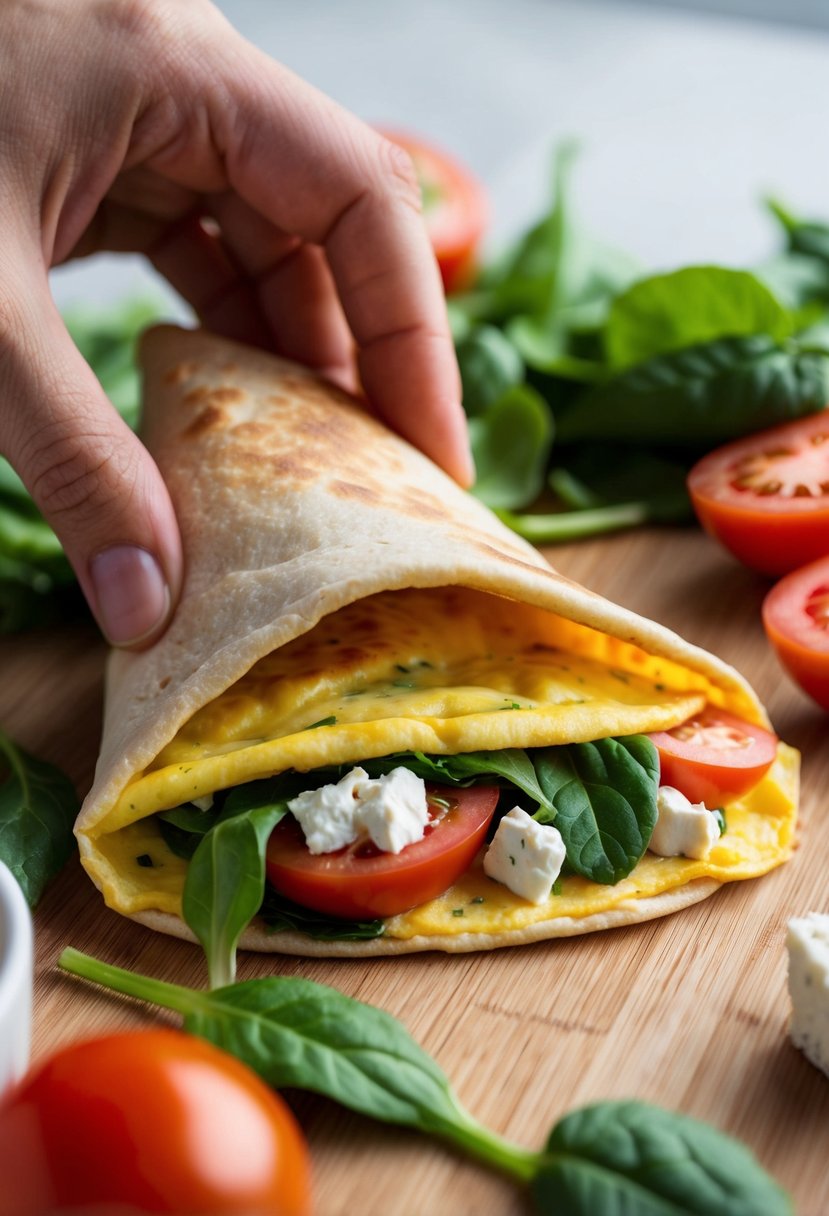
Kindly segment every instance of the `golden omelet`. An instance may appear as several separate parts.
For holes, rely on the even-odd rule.
[[[315,628],[262,659],[218,697],[197,711],[144,770],[136,775],[95,830],[95,875],[111,905],[128,914],[153,910],[179,915],[187,863],[166,846],[154,814],[232,787],[289,770],[306,771],[404,752],[448,755],[513,748],[527,749],[670,729],[710,704],[723,705],[724,693],[705,676],[592,629],[508,599],[459,587],[381,592],[324,617]],[[777,762],[758,787],[728,808],[728,830],[703,862],[645,854],[630,876],[610,887],[568,874],[545,904],[533,905],[485,876],[479,860],[440,898],[386,921],[384,936],[399,939],[513,932],[562,916],[575,922],[635,900],[651,898],[705,877],[719,882],[759,875],[788,857],[795,823],[797,755],[781,744]],[[728,707],[756,720],[756,710],[731,698]]]

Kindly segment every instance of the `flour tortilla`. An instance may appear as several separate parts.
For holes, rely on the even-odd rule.
[[[90,834],[132,779],[149,765],[192,714],[235,682],[260,658],[312,628],[322,617],[351,602],[384,590],[460,585],[530,603],[629,642],[701,673],[726,694],[728,707],[743,718],[766,724],[766,716],[752,689],[732,668],[662,627],[596,595],[551,569],[544,559],[416,450],[384,427],[351,398],[303,367],[203,332],[164,326],[147,332],[140,348],[145,380],[142,434],[168,485],[181,526],[186,564],[182,598],[170,628],[158,643],[142,654],[114,651],[108,664],[103,735],[95,778],[76,825],[82,861],[94,870],[96,844]],[[630,924],[669,913],[710,894],[720,883],[703,878],[683,887],[578,920],[560,917],[505,934],[320,943],[295,933],[269,933],[255,923],[241,942],[255,950],[316,955],[398,954],[432,948],[455,951],[488,948]],[[169,914],[143,911],[134,918],[164,932],[191,937],[183,923]]]

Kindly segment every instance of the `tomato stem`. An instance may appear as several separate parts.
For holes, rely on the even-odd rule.
[[[150,1002],[186,1015],[196,1012],[201,1004],[199,993],[190,989],[134,973],[103,962],[70,947],[64,950],[58,960],[58,966],[65,971],[97,983],[112,990]]]

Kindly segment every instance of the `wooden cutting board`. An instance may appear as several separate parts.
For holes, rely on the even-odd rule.
[[[392,1012],[442,1064],[468,1109],[485,1124],[528,1147],[540,1147],[553,1123],[566,1111],[599,1099],[636,1097],[700,1117],[743,1139],[794,1197],[799,1216],[824,1216],[829,1210],[828,1140],[829,1082],[788,1043],[784,926],[791,915],[829,910],[826,875],[829,852],[829,720],[788,682],[765,641],[758,613],[767,582],[734,564],[710,541],[693,530],[653,530],[560,548],[548,554],[562,572],[683,634],[736,666],[754,683],[781,736],[804,752],[801,844],[792,862],[760,880],[724,887],[714,897],[678,915],[632,928],[479,955],[417,955],[401,959],[339,962],[242,955],[240,979],[275,973],[311,977]],[[373,1124],[318,1098],[291,1096],[312,1146],[318,1216],[515,1216],[532,1211],[528,1198],[513,1183],[412,1132]],[[73,862],[48,892],[36,914],[35,1058],[79,1035],[157,1022],[158,1016],[135,1003],[97,991],[55,971],[59,951],[68,944],[120,965],[188,985],[206,982],[198,949],[151,932],[108,911],[78,865]],[[0,723],[27,749],[64,767],[84,794],[91,781],[99,730],[103,648],[88,627],[0,640]]]

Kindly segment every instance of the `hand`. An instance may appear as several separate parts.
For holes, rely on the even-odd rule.
[[[382,417],[466,485],[473,478],[457,371],[437,270],[419,214],[419,190],[407,155],[241,38],[207,0],[3,0],[0,15],[0,358],[0,445],[59,537],[104,634],[117,646],[145,646],[164,631],[180,590],[182,564],[179,531],[166,489],[149,454],[114,411],[62,325],[49,291],[48,267],[99,250],[142,251],[183,295],[208,327],[343,375],[352,365],[354,343],[362,387]]]

